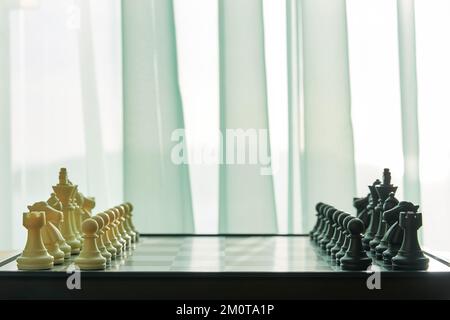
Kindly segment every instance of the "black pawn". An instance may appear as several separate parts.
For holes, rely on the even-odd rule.
[[[346,213],[344,213],[339,216],[337,223],[337,227],[339,234],[338,239],[336,242],[335,246],[330,250],[331,254],[331,258],[332,260],[336,260],[336,255],[341,249],[341,248],[344,243],[345,239],[344,228],[343,223],[345,218],[350,215]]]
[[[428,269],[429,259],[425,257],[425,256],[419,245],[417,231],[422,225],[422,213],[407,212],[403,212],[400,214],[399,225],[404,231],[403,241],[397,255],[392,258],[392,265],[394,269],[405,270],[424,270]]]
[[[326,215],[327,221],[327,227],[323,237],[322,238],[319,243],[320,248],[325,251],[326,249],[326,245],[330,242],[332,237],[334,233],[333,221],[332,220],[334,213],[338,210],[334,208],[332,208],[327,211],[327,217]]]
[[[310,238],[312,241],[314,233],[316,232],[319,226],[320,222],[320,209],[323,204],[322,202],[318,202],[315,207],[316,211],[316,216],[317,218],[316,223],[312,230],[310,231],[309,236],[310,234]]]
[[[323,210],[323,214],[322,221],[323,219],[321,230],[317,237],[316,238],[316,242],[320,247],[320,244],[321,240],[325,237],[328,232],[329,223],[328,218],[328,211],[335,209],[335,208],[329,205],[327,205]]]
[[[339,217],[339,216],[343,214],[343,212],[338,210],[334,213],[332,218],[333,224],[332,223],[333,231],[333,235],[330,241],[326,246],[325,248],[328,255],[331,255],[331,250],[335,245],[338,239],[339,235],[339,233],[337,221]]]
[[[317,230],[313,233],[312,237],[313,241],[317,243],[318,239],[318,238],[321,234],[323,230],[325,223],[324,217],[326,209],[328,208],[328,205],[324,204],[320,206],[318,214],[318,220],[319,218]]]
[[[350,236],[350,244],[345,256],[340,259],[342,270],[365,270],[371,265],[372,261],[367,255],[362,245],[362,235],[361,235],[364,231],[364,224],[359,218],[353,218],[348,224],[347,229]]]
[[[349,247],[350,241],[349,233],[347,228],[350,221],[356,218],[349,215],[350,216],[345,217],[343,223],[343,231],[344,241],[339,252],[337,253],[336,254],[336,264],[339,265],[340,265],[340,261],[343,256],[345,256],[346,252]]]

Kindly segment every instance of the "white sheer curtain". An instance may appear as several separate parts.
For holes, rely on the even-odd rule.
[[[186,142],[186,135],[177,131],[185,129],[183,107],[178,80],[178,65],[173,3],[165,0],[139,0],[123,2],[122,11],[123,22],[122,37],[123,41],[124,111],[124,168],[126,197],[140,208],[142,214],[136,215],[136,222],[142,232],[161,233],[194,233],[194,225],[188,163],[175,163],[172,156],[172,151],[177,142],[172,137],[180,138],[183,146]],[[185,156],[187,151],[184,147],[180,153]]]
[[[0,109],[2,134],[0,138],[2,148],[0,186],[1,194],[0,231],[1,237],[0,248],[20,247],[25,239],[21,216],[28,204],[47,199],[57,178],[59,167],[67,166],[71,180],[79,185],[79,189],[87,195],[95,195],[99,211],[122,200],[122,141],[120,25],[120,1],[101,0],[97,1],[79,0],[2,1],[0,36],[2,45],[0,62],[2,95]]]
[[[432,248],[450,251],[450,143],[448,139],[450,135],[450,97],[449,93],[450,83],[450,40],[449,36],[450,24],[450,2],[443,0],[415,1],[417,69],[419,139],[420,153],[420,170],[421,204],[423,212],[423,237],[426,245]]]
[[[257,22],[264,32],[253,55],[259,71],[265,68],[266,78],[261,107],[266,103],[274,172],[273,193],[268,196],[270,204],[275,200],[276,223],[279,233],[305,233],[312,225],[314,203],[323,199],[351,212],[351,197],[367,194],[367,185],[380,176],[384,167],[391,168],[393,181],[398,187],[397,198],[419,203],[423,212],[423,241],[429,247],[449,251],[450,205],[450,145],[446,140],[450,119],[448,90],[450,70],[449,55],[450,5],[447,0],[414,1],[410,0],[251,0],[261,10]],[[202,151],[213,158],[219,154],[219,143],[221,83],[227,68],[220,68],[220,55],[225,47],[220,43],[219,0],[139,0],[147,7],[164,9],[166,19],[152,20],[151,10],[140,12],[145,18],[141,25],[132,20],[134,12],[128,11],[135,38],[122,42],[121,4],[139,3],[133,0],[17,0],[0,2],[0,247],[20,246],[25,239],[20,217],[27,204],[47,198],[60,166],[67,166],[72,179],[87,194],[96,195],[99,210],[120,201],[124,187],[122,155],[122,138],[134,141],[121,126],[123,118],[136,137],[142,132],[141,143],[149,143],[147,135],[185,125],[189,158]],[[147,198],[145,192],[136,198],[142,211],[136,213],[143,232],[178,230],[212,233],[219,232],[219,164],[191,161],[189,171],[191,195],[183,194],[192,201],[192,210],[176,210],[169,218],[164,210],[145,211]],[[145,112],[155,126],[145,128],[131,127],[129,109],[122,107],[122,52],[131,53],[135,44],[143,45],[145,49],[128,61],[141,71],[148,71],[148,76],[170,84],[162,88],[175,100],[171,110],[182,111],[184,124],[175,117],[169,126],[158,128],[152,114],[155,102],[148,100],[150,87],[145,77],[127,88],[147,106]],[[155,168],[144,162],[143,167],[147,172],[141,177],[138,167],[129,166],[125,186],[127,195],[140,193],[135,187],[151,183]],[[168,36],[152,48],[151,25],[157,29],[153,36],[157,38],[161,20],[165,23]],[[154,64],[167,70],[164,79],[154,78]],[[158,55],[159,50],[168,50],[164,61],[147,57],[148,53]],[[138,160],[139,153],[127,153],[128,160]],[[128,72],[123,78],[127,82],[138,73]],[[134,116],[139,118],[139,110],[134,108]],[[179,198],[169,205],[176,208]],[[167,191],[161,199],[167,202]]]

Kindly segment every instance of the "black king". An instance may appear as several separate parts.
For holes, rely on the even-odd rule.
[[[373,187],[376,191],[377,199],[378,201],[372,212],[370,223],[368,228],[369,233],[372,235],[372,239],[368,239],[368,248],[366,244],[366,249],[370,249],[371,253],[375,255],[376,253],[376,248],[380,243],[385,234],[386,230],[386,222],[382,218],[383,210],[383,206],[390,193],[395,193],[398,187],[391,184],[391,174],[389,169],[385,168],[383,171],[382,183],[373,185]]]

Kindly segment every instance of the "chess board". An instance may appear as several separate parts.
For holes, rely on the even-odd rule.
[[[374,260],[374,264],[366,271],[342,271],[339,266],[333,265],[328,256],[323,254],[306,236],[142,236],[140,242],[122,258],[113,261],[110,267],[102,271],[80,271],[81,290],[67,288],[66,281],[71,274],[73,259],[68,260],[64,264],[47,271],[18,271],[14,255],[0,263],[0,298],[30,298],[91,299],[104,298],[163,299],[214,298],[218,299],[307,298],[441,298],[450,299],[450,263],[434,255],[430,255],[430,268],[426,271],[393,271]],[[378,271],[380,277],[381,289],[369,289],[367,285],[368,278]]]

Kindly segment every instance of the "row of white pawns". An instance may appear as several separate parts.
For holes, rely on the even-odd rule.
[[[104,269],[114,260],[125,255],[128,250],[132,249],[134,243],[139,242],[139,234],[133,225],[132,216],[133,206],[129,203],[124,203],[120,205],[97,214],[84,220],[81,225],[82,236],[76,236],[75,232],[65,232],[66,239],[62,234],[57,223],[58,219],[60,212],[46,205],[42,211],[31,211],[24,214],[24,225],[28,230],[27,242],[23,253],[17,260],[18,270],[41,270],[50,269],[55,265],[61,264],[72,255],[78,255],[73,262],[82,270],[95,270]]]

